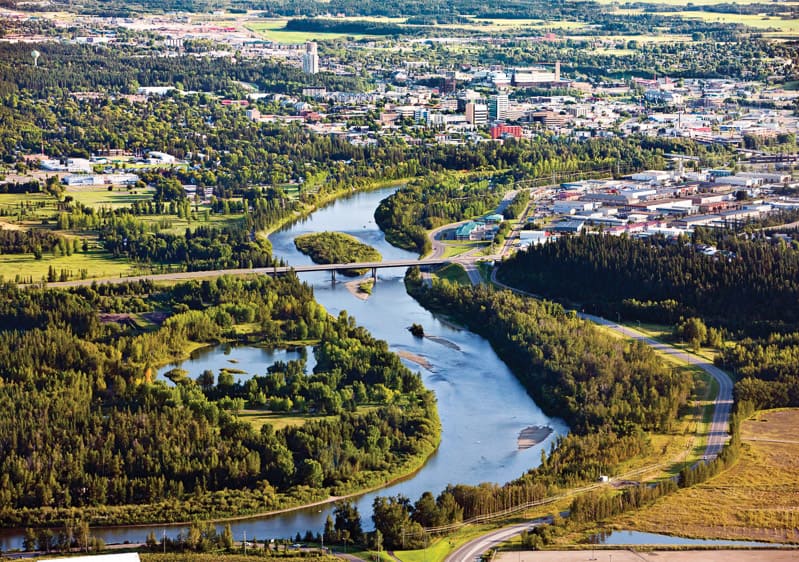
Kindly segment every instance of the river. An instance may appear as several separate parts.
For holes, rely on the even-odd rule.
[[[425,385],[436,393],[442,426],[442,437],[439,449],[413,477],[355,499],[366,529],[372,529],[371,506],[375,496],[403,494],[415,501],[426,489],[437,495],[449,483],[478,484],[484,482],[502,483],[515,478],[539,464],[542,449],[548,450],[553,440],[569,431],[564,422],[545,416],[486,341],[479,336],[448,324],[422,307],[406,293],[403,282],[404,269],[380,269],[372,295],[365,302],[353,296],[342,283],[333,284],[329,273],[303,274],[302,279],[313,285],[317,300],[334,316],[344,309],[376,337],[387,341],[392,349],[423,357],[429,364],[429,370],[407,361],[410,368],[421,373]],[[363,192],[338,200],[301,221],[270,236],[274,254],[292,265],[308,264],[312,261],[294,248],[293,240],[298,234],[330,230],[345,232],[376,248],[385,260],[416,258],[415,254],[390,246],[374,222],[373,213],[378,204],[397,188],[389,188],[370,192]],[[236,539],[288,537],[307,531],[321,532],[332,505],[233,522],[231,526]],[[253,361],[263,361],[259,374],[264,373],[271,359],[284,358],[281,353],[245,351],[231,364],[231,356],[221,351],[201,354],[180,366],[194,374],[208,367],[216,372],[225,367],[244,370],[257,369]],[[152,528],[161,537],[165,529],[168,536],[176,536],[185,526],[154,526],[95,528],[91,532],[108,543],[143,542]],[[518,450],[517,439],[520,430],[533,425],[549,425],[555,430],[544,442],[525,450]],[[22,535],[13,533],[0,537],[0,548],[21,548]],[[429,338],[415,338],[406,329],[413,323],[421,324]]]

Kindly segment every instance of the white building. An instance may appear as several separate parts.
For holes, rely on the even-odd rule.
[[[489,98],[488,111],[490,120],[501,121],[508,118],[509,106],[509,98],[507,94],[496,94],[498,95],[493,95]]]
[[[307,42],[305,46],[306,50],[302,58],[302,66],[304,74],[315,74],[319,72],[319,59],[317,49],[317,44],[314,42]]]
[[[56,159],[42,160],[39,166],[44,170],[77,173],[92,173],[92,164],[88,159],[80,158],[68,158],[60,160]]]
[[[466,121],[473,126],[477,126],[486,125],[488,120],[488,109],[485,104],[477,103],[468,103],[466,106]]]
[[[148,154],[148,158],[150,163],[157,164],[172,164],[176,162],[176,158],[173,156],[166,153],[155,151],[150,151]]]

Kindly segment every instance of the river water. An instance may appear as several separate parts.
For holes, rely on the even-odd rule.
[[[332,284],[330,273],[303,274],[302,279],[313,285],[317,300],[334,316],[344,309],[376,337],[387,341],[391,349],[423,357],[429,363],[430,369],[408,362],[410,368],[421,373],[425,385],[436,393],[442,426],[442,438],[440,448],[414,476],[391,486],[355,499],[366,529],[372,528],[371,506],[375,496],[403,494],[415,501],[426,489],[437,495],[449,483],[478,484],[484,482],[502,483],[515,478],[539,464],[542,449],[548,450],[553,440],[569,431],[563,421],[545,416],[486,341],[473,333],[450,325],[423,308],[406,293],[403,282],[404,269],[381,269],[372,294],[365,302],[353,296],[343,283]],[[302,233],[332,230],[348,233],[379,250],[384,260],[416,258],[415,254],[390,246],[374,222],[373,213],[379,202],[396,188],[356,194],[338,200],[308,218],[270,236],[274,253],[292,265],[309,264],[311,260],[294,249],[293,238]],[[310,530],[315,533],[322,531],[326,517],[334,507],[328,505],[279,515],[233,522],[231,526],[236,539],[287,537]],[[235,348],[226,355],[224,349],[203,353],[180,366],[195,375],[208,367],[216,373],[222,368],[237,368],[252,374],[263,374],[272,360],[292,358],[280,352]],[[168,536],[178,535],[184,526],[154,526],[95,528],[91,532],[108,543],[143,542],[152,528],[160,539],[165,529]],[[554,431],[544,442],[525,450],[517,450],[517,438],[520,430],[532,425],[550,425]],[[5,550],[21,547],[21,534],[12,533],[0,537],[0,546]],[[406,328],[413,323],[421,324],[429,338],[417,339]]]

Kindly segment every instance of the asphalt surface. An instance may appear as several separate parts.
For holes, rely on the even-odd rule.
[[[537,519],[537,520],[516,524],[497,530],[464,544],[448,556],[444,562],[472,562],[479,558],[485,552],[519,534],[534,527],[549,523],[549,519]]]

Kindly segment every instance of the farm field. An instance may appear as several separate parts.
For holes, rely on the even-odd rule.
[[[795,19],[786,19],[755,14],[739,14],[683,11],[681,12],[660,12],[659,15],[667,15],[680,16],[687,19],[699,19],[710,22],[735,23],[739,23],[756,29],[760,29],[764,30],[772,28],[776,29],[778,34],[794,34],[799,33],[799,20]]]
[[[368,36],[348,33],[333,33],[290,31],[285,31],[285,26],[288,19],[280,19],[246,22],[245,27],[249,30],[258,34],[263,38],[270,41],[289,44],[300,44],[309,41],[333,40],[343,38],[362,39]]]
[[[614,520],[614,528],[676,534],[696,537],[726,539],[743,539],[780,542],[799,542],[799,513],[795,508],[799,500],[799,439],[795,433],[799,419],[799,409],[760,411],[742,424],[742,441],[744,445],[739,462],[729,470],[703,484],[676,493],[660,500],[650,507]]]

